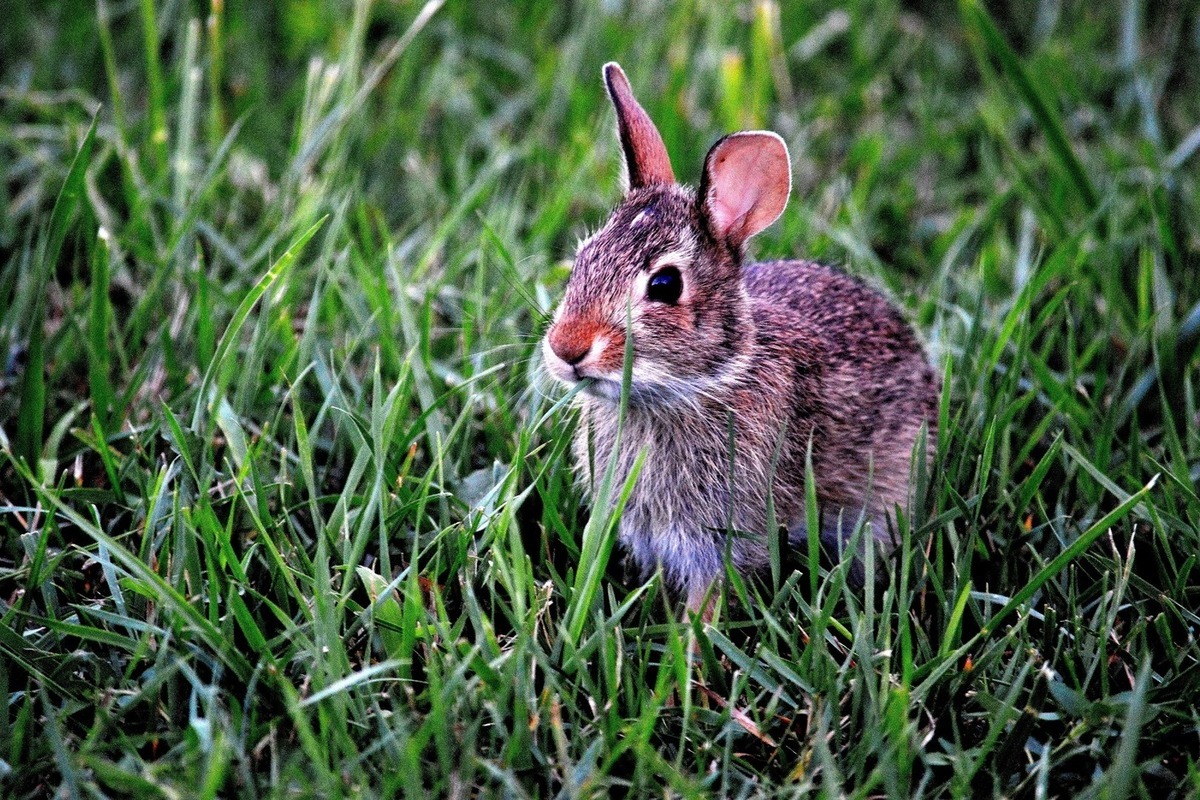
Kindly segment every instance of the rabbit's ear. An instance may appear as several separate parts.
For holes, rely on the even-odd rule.
[[[786,207],[791,187],[790,159],[786,145],[780,136],[771,132],[754,131],[731,134],[717,141],[706,157],[699,195],[703,214],[715,236],[737,247],[775,221]]]
[[[636,101],[627,78],[620,66],[613,61],[603,67],[604,82],[616,112],[619,138],[623,151],[631,189],[657,184],[672,184],[675,180],[667,152],[661,136],[645,111]]]

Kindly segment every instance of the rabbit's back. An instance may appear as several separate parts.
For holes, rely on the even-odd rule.
[[[828,350],[823,355],[838,362],[853,362],[860,368],[896,366],[906,363],[928,367],[922,347],[911,327],[895,307],[877,291],[837,268],[803,260],[780,260],[747,264],[744,268],[743,282],[750,296],[756,303],[790,310],[821,335]]]
[[[935,441],[940,382],[911,327],[889,301],[859,280],[835,268],[806,261],[792,260],[746,264],[744,275],[760,348],[760,362],[789,372],[794,393],[792,429],[801,436],[791,436],[785,474],[802,483],[804,454],[811,434],[815,472],[824,505],[846,508],[851,514],[865,506],[878,523],[896,505],[906,505],[913,448],[922,425],[926,426],[930,443]]]

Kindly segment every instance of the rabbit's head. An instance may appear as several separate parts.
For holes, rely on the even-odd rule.
[[[614,400],[620,397],[627,334],[632,336],[631,399],[636,402],[668,402],[734,382],[749,360],[754,336],[747,297],[741,282],[742,250],[746,240],[772,223],[786,207],[791,180],[788,150],[780,137],[770,132],[743,132],[724,137],[708,152],[699,189],[677,185],[661,135],[633,96],[626,76],[616,63],[604,66],[604,80],[615,109],[629,187],[626,195],[603,228],[580,246],[565,293],[543,343],[544,357],[551,376],[570,385],[589,378],[588,392]]]

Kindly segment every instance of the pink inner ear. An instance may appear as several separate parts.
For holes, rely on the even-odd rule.
[[[786,146],[778,135],[767,132],[746,132],[727,136],[715,145],[705,160],[705,208],[715,234],[739,245],[774,222],[786,207],[791,185],[790,162]]]

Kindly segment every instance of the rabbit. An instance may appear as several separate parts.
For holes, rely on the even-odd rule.
[[[550,376],[568,386],[584,383],[574,400],[579,412],[572,452],[586,492],[594,493],[613,459],[617,488],[623,486],[641,453],[646,453],[619,522],[619,542],[645,574],[661,567],[668,588],[690,611],[712,619],[714,590],[725,574],[726,556],[741,575],[768,565],[768,494],[773,498],[776,521],[787,527],[789,547],[806,541],[805,466],[810,446],[823,545],[839,555],[861,516],[875,540],[889,546],[888,514],[907,505],[914,446],[923,427],[933,453],[941,383],[911,327],[882,295],[837,269],[804,260],[744,261],[745,243],[783,213],[792,187],[789,152],[781,136],[763,131],[732,133],[716,142],[706,156],[698,189],[677,184],[661,135],[635,97],[619,64],[604,65],[603,80],[614,109],[629,189],[604,226],[580,244],[564,293],[542,341],[543,362]],[[627,410],[618,438],[626,339],[633,337]]]

